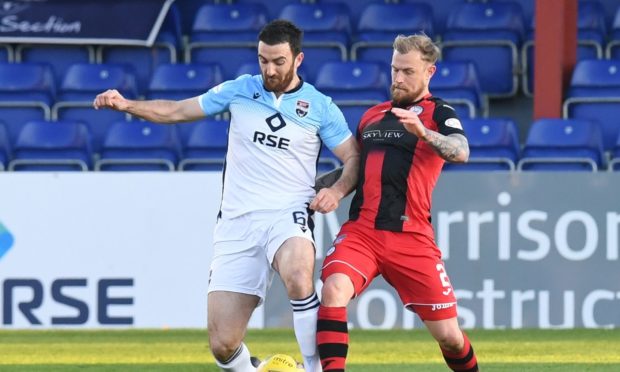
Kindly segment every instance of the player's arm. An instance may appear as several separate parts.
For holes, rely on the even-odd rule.
[[[126,112],[130,114],[152,122],[161,123],[175,123],[193,121],[203,118],[205,114],[201,108],[197,97],[187,99],[178,101],[166,100],[130,100],[125,98],[116,90],[109,90],[96,96],[93,105],[95,109],[108,108],[119,111]]]
[[[332,151],[343,163],[343,167],[331,172],[329,177],[322,179],[326,181],[324,187],[320,188],[316,196],[310,204],[310,208],[322,213],[328,213],[338,208],[341,199],[343,198],[355,189],[358,180],[359,160],[359,149],[356,140],[352,136],[336,147]]]
[[[343,169],[341,174],[334,184],[329,187],[339,193],[344,197],[353,191],[357,185],[358,177],[360,154],[357,142],[353,136],[351,136],[344,142],[335,148],[333,149],[333,153],[340,159],[343,164]]]
[[[467,162],[469,155],[469,147],[468,142],[465,136],[459,133],[453,133],[445,135],[427,128],[422,123],[417,114],[411,111],[398,108],[392,108],[392,112],[396,115],[404,126],[406,130],[415,135],[421,140],[425,142],[441,157],[448,162],[459,163]]]
[[[419,138],[430,145],[436,153],[446,161],[456,163],[462,163],[467,162],[469,155],[469,148],[467,138],[460,134],[456,134],[444,135],[424,127],[424,134]]]

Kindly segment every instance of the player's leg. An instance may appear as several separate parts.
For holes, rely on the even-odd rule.
[[[294,330],[304,361],[304,368],[310,372],[321,371],[318,353],[316,347],[316,325],[319,302],[318,297],[314,289],[313,278],[315,258],[315,252],[313,242],[303,237],[293,237],[286,240],[280,247],[275,255],[273,262],[273,267],[279,274],[287,291],[293,311]]]
[[[442,352],[444,358],[449,368],[455,371],[478,371],[477,359],[472,346],[465,333],[461,331],[456,317],[447,319],[434,321],[430,320],[425,320],[424,322],[427,328],[438,343]]]
[[[243,342],[246,332],[248,323],[253,311],[259,303],[260,299],[258,296],[224,291],[213,291],[208,294],[208,319],[209,345],[218,365],[223,371],[240,372],[253,372],[257,369],[250,363],[250,353]]]
[[[457,320],[456,299],[439,250],[432,239],[418,234],[402,233],[386,233],[386,242],[391,248],[385,256],[381,272],[386,280],[396,289],[404,305],[409,309],[415,311],[438,342],[446,362],[451,369],[459,371],[478,371],[476,358],[470,343],[460,329]]]
[[[339,372],[345,370],[349,342],[347,312],[347,305],[354,296],[361,293],[378,273],[376,263],[367,245],[373,241],[373,237],[363,235],[357,232],[355,227],[350,224],[344,226],[335,242],[333,247],[328,251],[323,265],[321,277],[323,284],[321,292],[321,305],[319,309],[317,328],[317,342],[323,371]]]
[[[229,220],[219,219],[214,236],[214,253],[210,268],[208,296],[208,326],[210,347],[219,367],[224,371],[245,372],[255,371],[250,360],[250,354],[243,342],[249,320],[253,311],[264,299],[271,280],[273,271],[265,254],[263,246],[259,240],[260,236],[254,232],[263,230],[263,225],[254,223],[249,216]]]
[[[317,333],[317,343],[323,371],[329,371],[336,372],[345,370],[346,360],[348,352],[349,338],[348,332],[347,307],[355,292],[354,285],[351,278],[346,274],[338,272],[336,265],[333,265],[334,272],[323,279],[324,283],[321,292],[321,305],[318,312]]]

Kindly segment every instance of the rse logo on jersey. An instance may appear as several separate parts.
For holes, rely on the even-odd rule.
[[[288,150],[290,139],[282,137],[272,134],[268,134],[258,131],[254,131],[253,142],[258,143],[265,146]],[[269,117],[265,119],[265,120],[272,132],[275,132],[285,127],[286,123],[280,114],[276,112],[276,114]]]

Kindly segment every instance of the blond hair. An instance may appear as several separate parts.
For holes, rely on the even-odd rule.
[[[439,58],[441,53],[439,48],[426,34],[416,34],[411,36],[399,35],[395,38],[393,45],[394,50],[401,54],[406,54],[412,51],[419,51],[423,60],[434,64]]]

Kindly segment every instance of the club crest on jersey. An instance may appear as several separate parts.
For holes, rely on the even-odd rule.
[[[412,106],[409,110],[413,112],[418,115],[422,113],[423,111],[423,107],[418,105],[414,105],[416,106]]]
[[[296,103],[296,114],[301,118],[307,116],[309,109],[310,103],[302,100],[298,100]]]

